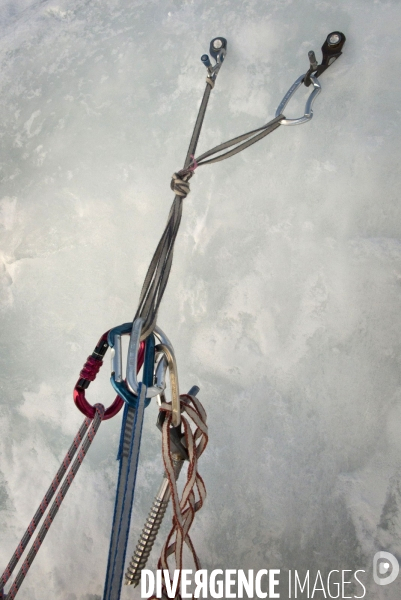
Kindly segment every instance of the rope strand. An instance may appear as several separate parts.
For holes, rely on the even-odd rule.
[[[104,415],[104,406],[100,404],[95,404],[96,413],[92,423],[89,418],[85,419],[76,437],[41,504],[16,550],[8,566],[2,576],[1,582],[0,599],[3,599],[3,587],[10,577],[22,554],[34,532],[46,509],[50,500],[59,487],[62,479],[71,461],[72,457],[79,448],[77,457],[68,471],[59,491],[47,515],[43,524],[30,549],[24,562],[4,600],[13,600],[17,593],[58,511],[75,476],[78,471],[87,452],[96,434]],[[82,437],[87,429],[87,434],[82,442]]]
[[[30,523],[27,529],[17,547],[10,561],[0,579],[1,586],[4,586],[7,582],[15,568],[25,549],[48,507],[50,502],[58,488],[62,479],[76,452],[82,442],[82,440],[92,420],[87,417],[82,424],[71,446],[67,452],[62,462],[58,471]]]

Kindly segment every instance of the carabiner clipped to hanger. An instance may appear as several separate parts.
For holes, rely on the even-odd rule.
[[[346,39],[343,33],[335,31],[328,35],[325,42],[322,47],[322,53],[323,57],[320,66],[318,63],[314,52],[309,50],[308,55],[310,63],[310,67],[306,74],[300,76],[294,83],[285,95],[276,111],[276,117],[282,115],[284,109],[299,87],[304,83],[306,87],[313,85],[313,89],[306,103],[305,107],[304,116],[293,119],[282,119],[280,125],[298,125],[310,121],[313,116],[312,105],[321,90],[320,84],[317,78],[321,74],[343,53],[341,51]]]
[[[321,92],[321,87],[319,82],[315,76],[311,74],[310,77],[314,87],[306,103],[304,115],[301,117],[293,119],[282,119],[280,122],[281,125],[299,125],[308,122],[313,116],[312,105],[317,96]],[[283,110],[299,87],[301,86],[305,79],[305,75],[301,75],[293,84],[284,97],[277,109],[275,116],[277,117],[283,114]]]

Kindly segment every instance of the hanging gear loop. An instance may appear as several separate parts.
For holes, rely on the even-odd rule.
[[[180,498],[177,488],[174,459],[171,442],[170,431],[172,422],[171,403],[162,403],[160,410],[166,412],[165,418],[162,429],[162,437],[163,459],[170,490],[174,515],[172,526],[162,550],[161,556],[158,563],[158,569],[169,569],[168,557],[174,553],[175,567],[179,573],[179,578],[176,590],[179,589],[183,558],[184,543],[188,546],[197,570],[202,568],[189,534],[195,515],[203,506],[206,496],[206,490],[204,482],[198,471],[198,460],[204,451],[208,441],[207,415],[202,405],[196,396],[181,395],[181,404],[182,420],[189,463],[186,481]],[[194,431],[191,430],[190,422],[194,427]]]
[[[145,567],[164,516],[171,496],[168,475],[164,473],[163,479],[155,498],[132,557],[128,568],[125,575],[125,584],[137,586],[140,582],[141,572]],[[170,427],[169,433],[175,477],[177,481],[184,463],[189,458],[187,450],[183,444],[185,437],[181,432],[181,428]],[[167,412],[161,411],[158,416],[157,427],[162,431]],[[193,386],[189,391],[187,396],[196,396],[200,391],[198,386]]]

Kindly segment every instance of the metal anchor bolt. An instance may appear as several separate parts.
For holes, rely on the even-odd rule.
[[[314,51],[312,51],[312,50],[308,52],[309,62],[310,60],[310,65],[313,70],[316,70],[318,66],[318,61],[317,63],[316,57]]]
[[[141,572],[145,567],[161,524],[167,508],[170,498],[170,494],[169,481],[166,475],[164,475],[160,488],[155,498],[133,555],[125,575],[125,585],[134,585],[135,588],[139,583],[141,578]],[[185,460],[180,459],[173,459],[173,464],[176,478],[177,480]]]
[[[341,36],[339,34],[335,33],[335,34],[330,35],[328,39],[328,43],[333,46],[338,44],[341,40]]]

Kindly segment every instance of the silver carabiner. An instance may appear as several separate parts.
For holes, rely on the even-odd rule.
[[[137,375],[139,343],[140,344],[143,321],[140,317],[133,322],[132,329],[128,349],[127,360],[126,377],[128,388],[131,392],[137,396],[139,387]],[[159,395],[164,391],[163,382],[156,381],[156,385],[149,387],[146,391],[146,398],[152,398]],[[160,331],[160,335],[166,338],[162,331]],[[157,333],[158,328],[156,326],[155,333]]]
[[[172,416],[172,422],[174,427],[178,426],[181,421],[180,396],[179,393],[177,366],[175,356],[172,347],[162,342],[155,347],[156,355],[162,354],[162,357],[156,368],[156,378],[165,388],[166,384],[165,379],[167,368],[169,371],[170,384],[171,392]]]
[[[313,116],[312,104],[321,90],[320,84],[316,76],[310,73],[310,79],[313,85],[313,89],[306,103],[304,116],[296,119],[284,119],[280,121],[280,125],[298,125],[310,121]],[[275,116],[277,117],[281,114],[291,98],[304,81],[305,75],[301,75],[294,83],[285,95],[277,109]]]
[[[146,397],[149,398],[162,394],[166,386],[165,378],[165,374],[167,367],[169,369],[171,393],[172,399],[172,421],[174,426],[180,425],[180,405],[178,376],[175,356],[173,347],[170,341],[166,335],[157,325],[154,329],[154,333],[161,343],[155,347],[156,352],[162,352],[165,357],[159,363],[156,369],[156,385],[147,388]],[[133,323],[127,357],[126,378],[129,390],[138,396],[137,362],[141,333],[144,320],[138,317]]]

